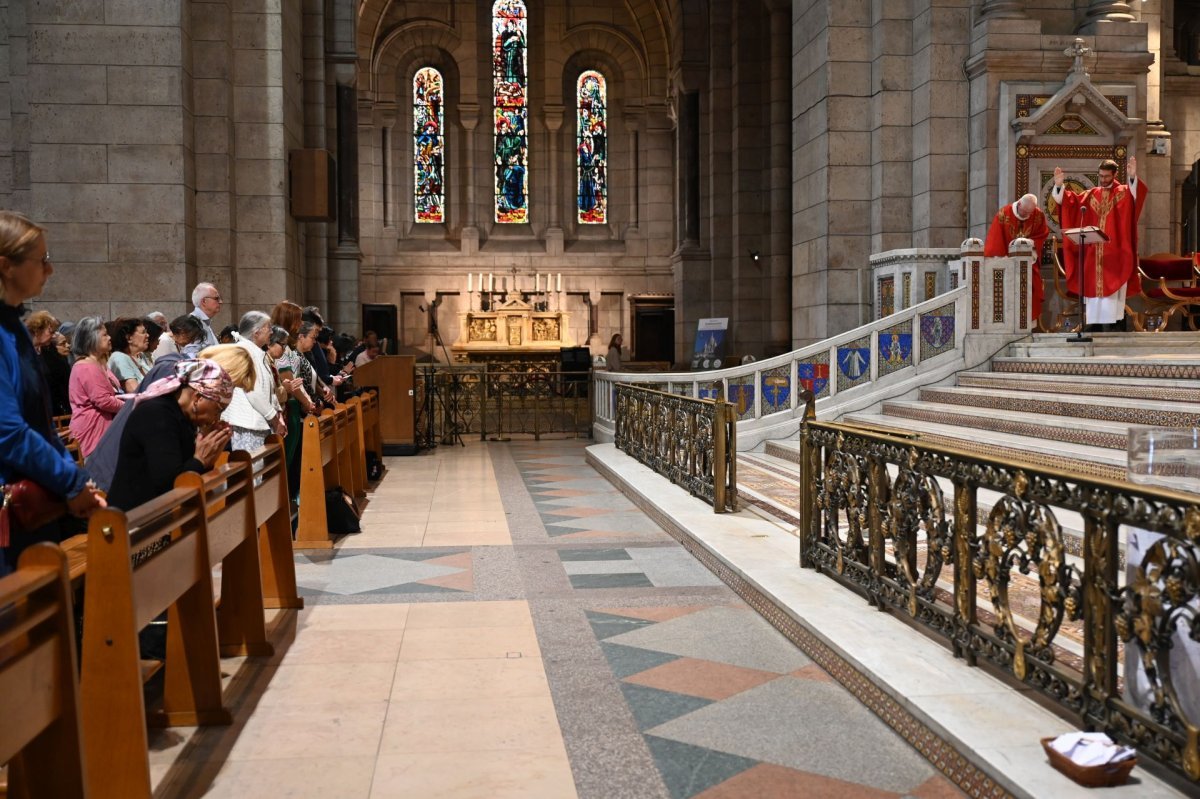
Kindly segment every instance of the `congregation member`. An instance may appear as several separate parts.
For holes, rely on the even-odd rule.
[[[382,352],[378,342],[367,346],[365,350],[358,355],[353,364],[355,369],[378,358]]]
[[[147,350],[149,338],[145,325],[141,319],[125,317],[116,320],[107,326],[112,342],[112,351],[108,360],[108,368],[117,379],[123,393],[135,393],[149,369],[148,362],[139,357]]]
[[[621,352],[623,341],[621,333],[615,333],[610,339],[606,359],[606,366],[608,371],[613,372],[620,372],[622,367],[621,358]]]
[[[110,335],[100,317],[83,317],[75,327],[72,350],[77,359],[72,367],[68,392],[71,408],[70,432],[80,447],[81,454],[85,459],[94,450],[103,434],[124,404],[120,384],[107,366],[112,346]]]
[[[134,407],[134,403],[126,402],[87,459],[86,467],[96,485],[106,492],[111,486],[117,465],[120,443]],[[253,390],[255,382],[255,367],[251,357],[244,348],[234,345],[218,345],[201,351],[199,358],[217,363],[229,376],[234,387],[239,387],[246,391]],[[174,376],[176,365],[185,360],[194,360],[198,358],[186,358],[178,352],[162,356],[153,366],[138,389],[139,393],[144,393],[161,380]]]
[[[204,331],[204,339],[201,347],[214,346],[220,343],[211,323],[212,318],[220,311],[223,301],[219,292],[212,283],[203,282],[196,285],[191,294],[191,299],[194,307],[191,315],[201,321]]]
[[[155,320],[146,316],[143,320],[147,336],[147,347],[137,355],[144,371],[148,372],[153,365],[154,359],[152,354],[157,348],[164,336],[169,338],[169,332],[166,326],[159,325]]]
[[[70,415],[69,390],[69,383],[71,367],[69,339],[61,333],[55,331],[50,345],[42,348],[40,355],[48,388],[52,414],[56,416]]]
[[[1140,292],[1140,282],[1137,271],[1137,227],[1148,191],[1145,183],[1137,177],[1137,158],[1131,155],[1127,162],[1128,185],[1116,181],[1119,165],[1111,159],[1102,160],[1098,168],[1098,185],[1081,193],[1064,188],[1065,175],[1061,167],[1054,170],[1053,199],[1060,204],[1060,217],[1063,229],[1087,226],[1098,226],[1108,237],[1107,241],[1085,246],[1083,265],[1083,292],[1085,303],[1085,317],[1088,329],[1112,331],[1123,328],[1126,295]],[[1080,283],[1078,246],[1065,236],[1063,257],[1066,285],[1076,292]]]
[[[334,388],[340,381],[335,379],[330,367],[328,359],[319,341],[322,331],[325,327],[325,322],[316,306],[308,306],[303,309],[302,319],[312,324],[314,329],[312,346],[302,352],[313,368],[319,385],[321,399],[325,402],[331,404],[335,401]]]
[[[51,342],[60,323],[47,311],[41,310],[32,313],[25,319],[25,325],[30,335],[36,352],[41,353]]]
[[[188,314],[176,318],[169,324],[169,334],[162,337],[154,356],[155,360],[164,356],[171,354],[181,355],[185,358],[195,358],[204,347],[205,335],[203,324],[194,316]]]
[[[234,343],[247,351],[255,365],[255,387],[250,391],[235,388],[232,399],[222,417],[232,427],[232,448],[255,452],[264,445],[266,437],[272,432],[286,435],[285,418],[275,392],[275,381],[264,348],[270,336],[272,325],[268,314],[258,311],[249,311],[240,320]]]
[[[1031,267],[1031,319],[1036,321],[1041,315],[1044,291],[1040,262],[1044,244],[1050,233],[1045,214],[1038,206],[1038,197],[1033,194],[1025,194],[1017,201],[1001,208],[995,215],[989,228],[983,254],[988,257],[1007,257],[1010,243],[1017,238],[1026,238],[1032,240],[1034,257]]]
[[[187,471],[201,473],[211,470],[232,436],[232,430],[219,418],[233,397],[234,387],[231,378],[214,360],[179,360],[171,377],[157,381],[135,399],[135,404],[121,437],[116,467],[107,501],[113,507],[130,510],[171,490],[177,477]]]
[[[78,467],[59,439],[51,419],[48,393],[30,333],[20,321],[25,302],[39,295],[53,270],[44,229],[17,213],[0,210],[0,482],[9,487],[27,479],[64,503],[60,512],[46,513],[51,517],[34,528],[14,530],[11,518],[8,530],[0,529],[0,576],[12,571],[19,557],[26,547],[44,541],[59,542],[78,531],[78,523],[71,516],[83,517],[106,505],[104,498],[89,485],[87,472]]]

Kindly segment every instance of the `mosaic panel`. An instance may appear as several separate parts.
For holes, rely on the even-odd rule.
[[[927,300],[933,297],[937,294],[937,272],[927,271],[924,275],[924,295],[923,299]]]
[[[920,315],[921,360],[925,360],[953,349],[955,337],[955,305],[951,303],[931,312]]]
[[[971,297],[971,330],[979,329],[980,307],[980,263],[977,261],[972,264]]]
[[[1025,269],[1021,269],[1019,275],[1019,318],[1022,322],[1030,317],[1030,311],[1028,306],[1029,300],[1029,286],[1030,270]],[[1036,263],[1032,268],[1037,269]]]
[[[1005,296],[1004,273],[1002,269],[993,269],[992,320],[993,323],[1004,323],[1004,308]]]
[[[682,383],[670,383],[670,393],[681,396],[688,397],[693,397],[693,384],[690,382],[686,382]]]
[[[698,399],[720,399],[723,395],[723,389],[721,381],[706,381],[697,383],[698,395]]]
[[[753,375],[729,379],[728,387],[728,401],[735,406],[738,420],[754,419],[755,415],[755,384]]]
[[[912,346],[913,341],[912,320],[908,320],[879,333],[878,350],[879,354],[878,377],[884,376],[914,364]]]
[[[894,277],[882,277],[878,279],[878,294],[879,300],[878,315],[878,319],[892,314],[895,310],[895,286]]]
[[[949,285],[951,290],[957,289],[959,285],[959,273],[957,268],[950,273],[950,278]]]
[[[902,307],[906,308],[910,307],[912,303],[911,299],[912,277],[912,272],[905,272],[902,277]]]
[[[782,366],[765,371],[761,375],[761,392],[762,416],[790,409],[790,366]]]
[[[797,364],[797,382],[799,387],[812,391],[816,399],[829,396],[829,378],[830,374],[829,357],[827,351],[803,360]]]
[[[837,347],[837,383],[839,392],[870,381],[870,360],[871,356],[870,343],[870,336],[865,336],[856,340]]]

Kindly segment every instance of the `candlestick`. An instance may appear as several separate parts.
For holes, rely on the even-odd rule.
[[[473,291],[473,274],[469,272],[468,275],[467,291],[470,295]]]
[[[562,289],[562,284],[561,273],[557,273],[557,282],[556,291],[561,293]]]
[[[494,278],[493,273],[488,273],[488,291],[490,292],[494,291]]]
[[[540,273],[535,273],[535,294],[540,292]]]

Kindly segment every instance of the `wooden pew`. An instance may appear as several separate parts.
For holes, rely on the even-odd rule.
[[[334,408],[324,410],[321,416],[332,416],[334,420],[334,433],[336,445],[335,457],[337,458],[339,483],[326,486],[326,490],[332,489],[335,485],[339,486],[351,496],[355,496],[357,492],[354,484],[354,471],[352,461],[352,448],[351,441],[353,433],[350,423],[348,408],[344,405],[338,405]]]
[[[380,422],[380,408],[378,392],[372,390],[361,395],[363,418],[365,449],[375,453],[382,462],[383,454],[383,446]]]
[[[256,528],[259,532],[259,548],[261,569],[263,605],[267,608],[302,608],[304,604],[297,591],[292,545],[290,511],[284,443],[281,437],[273,434],[268,436],[265,447],[253,453],[236,451],[231,454],[230,461],[248,463],[257,482],[253,487],[252,498]]]
[[[346,406],[348,431],[349,461],[351,469],[352,495],[358,497],[365,497],[367,487],[364,430],[362,422],[362,411],[361,400],[357,397],[352,397],[347,401]]]
[[[293,546],[297,549],[330,549],[333,545],[327,528],[325,494],[327,487],[340,485],[335,428],[335,416],[330,413],[319,417],[307,416],[304,421],[301,457],[301,471],[299,497],[299,517]]]
[[[0,763],[9,765],[8,797],[19,799],[87,797],[88,793],[81,737],[80,706],[74,624],[65,553],[51,543],[33,545],[22,554],[17,572],[0,580]]]
[[[193,488],[199,491],[206,513],[206,534],[209,564],[222,564],[220,597],[216,612],[221,656],[268,656],[274,653],[266,634],[258,536],[252,482],[252,465],[242,452],[242,456],[203,474],[187,471],[175,480],[175,488]]]
[[[154,721],[172,726],[231,724],[232,716],[223,705],[217,631],[206,529],[205,503],[196,488],[178,488],[127,513],[110,508],[95,512],[89,521],[81,684],[84,745],[88,762],[104,765],[87,771],[90,796],[132,799],[151,796],[151,787],[143,683],[154,671],[142,669],[137,633],[166,609],[169,615],[162,712]]]

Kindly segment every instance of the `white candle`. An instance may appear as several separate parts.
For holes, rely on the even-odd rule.
[[[473,292],[473,274],[468,272],[468,276],[467,293],[469,294]]]
[[[488,273],[488,291],[490,292],[494,291],[494,278],[493,273]]]
[[[556,292],[562,292],[562,286],[561,273],[557,273],[557,281]]]
[[[535,273],[535,293],[540,293],[540,273]]]

